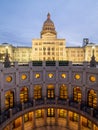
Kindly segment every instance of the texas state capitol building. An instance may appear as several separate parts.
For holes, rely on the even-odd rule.
[[[96,44],[89,43],[88,39],[84,39],[84,43],[83,47],[66,47],[65,45],[66,41],[63,39],[57,39],[57,33],[55,29],[54,25],[50,18],[50,14],[48,14],[47,19],[44,23],[43,26],[40,39],[32,39],[32,48],[22,47],[15,47],[9,44],[3,44],[0,46],[1,54],[1,60],[6,62],[0,62],[0,130],[54,130],[58,129],[65,130],[98,130],[98,69],[95,64],[98,59],[97,52],[98,50]],[[9,55],[10,61],[14,63],[10,65],[8,58]],[[78,61],[82,64],[73,64]],[[24,62],[29,62],[25,65]],[[95,47],[93,50],[93,44]],[[93,62],[88,62],[92,60]],[[3,55],[6,54],[6,57]]]
[[[96,45],[92,43],[90,43],[88,38],[84,38],[83,41],[83,45],[82,47],[76,46],[78,47],[66,47],[66,40],[64,39],[58,39],[57,37],[57,33],[55,29],[54,23],[52,21],[50,17],[50,15],[48,12],[47,18],[43,25],[42,30],[40,34],[40,39],[33,39],[32,42],[32,47],[16,47],[10,44],[4,43],[0,45],[0,54],[3,56],[0,59],[2,62],[4,59],[4,55],[3,55],[6,51],[6,49],[8,49],[9,57],[10,57],[10,61],[26,62],[33,61],[40,61],[44,60],[45,61],[49,60],[54,61],[52,60],[59,61],[66,60],[74,62],[77,62],[90,61],[92,54],[92,48],[94,45],[94,54],[96,58],[96,61],[98,61],[98,45]]]

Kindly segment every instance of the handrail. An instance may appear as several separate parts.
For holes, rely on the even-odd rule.
[[[19,105],[14,106],[14,107],[4,111],[0,113],[0,125],[2,125],[5,121],[9,120],[12,116],[13,115],[15,116],[16,114],[25,110],[29,109],[33,107],[34,108],[35,106],[35,108],[39,106],[40,107],[42,105],[46,106],[49,105],[53,105],[51,106],[55,105],[59,107],[64,107],[65,109],[65,107],[69,109],[70,110],[72,110],[72,108],[77,111],[77,114],[79,110],[80,111],[83,113],[83,112],[89,116],[92,117],[96,120],[98,120],[98,110],[93,108],[88,107],[85,103],[79,102],[80,103],[76,102],[75,102],[71,100],[67,99],[68,100],[56,99],[49,99],[43,98],[38,100],[32,99],[34,100],[29,100],[28,102],[17,104]]]

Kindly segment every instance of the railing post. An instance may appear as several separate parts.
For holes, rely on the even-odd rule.
[[[34,109],[32,116],[32,120],[33,128],[36,128],[36,119],[35,115],[35,111]]]
[[[67,99],[67,106],[69,106],[69,99]]]
[[[14,63],[15,68],[18,68],[18,62],[16,60]]]
[[[58,125],[58,119],[57,108],[55,108],[55,125]]]
[[[91,115],[93,118],[93,108],[91,108]]]
[[[91,108],[91,115],[93,118],[93,114],[94,108]],[[91,120],[91,130],[93,130],[93,122]]]
[[[70,129],[69,128],[69,110],[67,110],[66,122],[66,128]]]
[[[12,128],[12,123],[11,121],[9,125],[10,129],[10,130],[14,130]]]
[[[12,109],[10,107],[9,111],[10,119],[12,116]]]
[[[36,103],[35,99],[33,99],[33,104],[35,108],[35,101]]]
[[[29,67],[32,68],[32,62],[29,62]]]
[[[24,101],[22,104],[22,112],[24,109]]]
[[[12,109],[10,107],[9,112],[9,116],[11,119],[12,115]],[[11,121],[9,125],[10,129],[11,130],[12,130],[12,123]]]
[[[78,125],[78,130],[81,130],[81,115],[79,113]]]
[[[81,102],[78,102],[78,108],[80,111],[81,107]]]
[[[24,130],[24,115],[22,115],[22,130]]]
[[[45,124],[43,125],[47,126],[47,109],[44,109],[44,120]]]

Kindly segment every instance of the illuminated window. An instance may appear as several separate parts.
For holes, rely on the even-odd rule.
[[[40,74],[38,72],[36,75],[35,73],[35,78],[40,78]]]
[[[91,121],[84,117],[82,117],[82,126],[86,127],[91,128]]]
[[[54,108],[48,108],[47,115],[49,117],[54,117],[55,116],[55,112]]]
[[[49,73],[48,76],[49,78],[53,78],[53,74],[51,73]]]
[[[76,122],[78,122],[79,116],[77,113],[71,112],[70,111],[69,116],[70,120]]]
[[[20,102],[22,103],[23,102],[27,102],[28,100],[28,88],[24,87],[23,87],[20,92]]]
[[[75,87],[73,90],[73,97],[74,101],[80,102],[82,97],[81,90],[79,87]]]
[[[24,74],[22,74],[21,79],[24,80],[28,77]]]
[[[41,99],[42,97],[42,89],[40,85],[35,85],[34,88],[34,99]]]
[[[60,87],[60,98],[63,99],[67,99],[68,97],[68,93],[66,85],[62,84]]]
[[[67,111],[63,109],[59,109],[59,117],[64,118],[66,118],[67,114]]]
[[[75,77],[75,79],[79,80],[80,79],[80,75],[78,74],[76,74]]]
[[[7,91],[5,94],[5,108],[8,109],[13,107],[14,105],[14,92],[10,91]]]
[[[61,74],[61,77],[65,79],[66,78],[66,74],[62,73],[64,74]]]
[[[11,82],[12,81],[12,77],[11,76],[7,76],[6,78],[6,82]]]
[[[12,121],[12,129],[20,127],[22,122],[21,121],[21,117],[18,118]]]
[[[25,113],[27,114],[24,114],[24,122],[30,121],[29,120],[29,113]]]
[[[88,93],[88,99],[87,103],[88,101],[88,106],[95,108],[97,107],[97,95],[95,91],[94,90],[90,90]]]
[[[41,110],[36,110],[35,113],[35,117],[37,118],[41,118],[42,116],[42,110],[40,109]]]
[[[92,75],[92,76],[89,77],[89,78],[91,82],[95,82],[96,81],[96,77]]]
[[[48,46],[48,51],[50,51],[50,48]]]
[[[50,84],[49,86],[48,84],[47,93],[47,97],[50,98],[54,98],[55,96],[55,95],[54,91],[55,93],[54,89],[54,85]]]

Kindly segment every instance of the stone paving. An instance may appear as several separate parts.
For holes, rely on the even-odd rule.
[[[57,126],[45,126],[43,127],[33,129],[36,130],[70,130],[68,129],[63,127]]]

